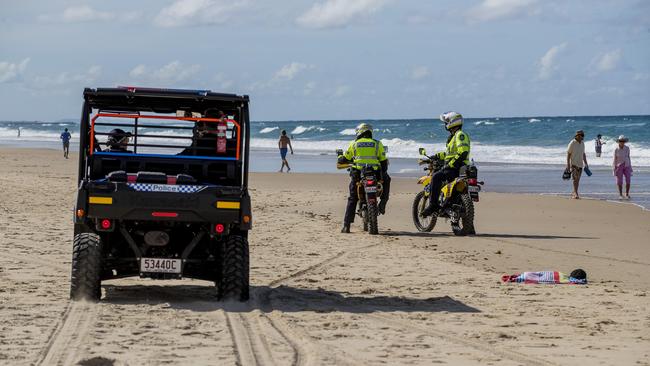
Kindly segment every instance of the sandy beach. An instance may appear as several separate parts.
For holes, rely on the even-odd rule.
[[[76,190],[76,154],[66,161],[57,150],[0,148],[0,364],[7,365],[376,365],[650,365],[650,280],[650,212],[632,206],[593,200],[577,201],[559,197],[485,192],[476,206],[476,237],[455,237],[443,219],[431,234],[418,233],[411,221],[411,202],[419,187],[413,179],[395,178],[387,215],[379,218],[380,236],[368,236],[357,223],[350,234],[339,234],[348,178],[343,174],[255,173],[251,175],[254,227],[250,235],[252,299],[246,304],[217,302],[212,283],[192,280],[168,281],[129,279],[103,282],[103,298],[98,304],[72,303],[68,300],[72,237],[72,211]],[[590,283],[586,286],[501,284],[501,275],[525,271],[556,270],[568,273],[577,267],[586,270]]]

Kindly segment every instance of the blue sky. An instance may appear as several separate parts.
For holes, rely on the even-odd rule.
[[[51,0],[46,2],[0,0],[0,120],[52,120],[75,117],[80,113],[82,88],[86,86],[138,85],[159,87],[200,88],[251,95],[254,120],[348,119],[369,118],[427,118],[452,109],[471,117],[509,116],[650,114],[650,0],[323,0],[257,0],[75,1]]]

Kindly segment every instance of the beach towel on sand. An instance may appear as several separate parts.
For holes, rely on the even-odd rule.
[[[561,272],[553,271],[525,272],[519,274],[507,275],[502,275],[502,281],[505,282],[517,283],[534,284],[587,284],[586,275],[583,270],[575,270],[569,275]],[[582,271],[582,273],[575,273],[578,271]]]

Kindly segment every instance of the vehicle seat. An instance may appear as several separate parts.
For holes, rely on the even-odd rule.
[[[160,172],[138,172],[136,176],[136,183],[148,183],[167,184],[167,174]]]
[[[127,182],[128,177],[126,172],[122,170],[118,170],[120,171],[115,171],[111,172],[106,176],[109,182]]]
[[[197,180],[193,177],[191,175],[185,174],[178,174],[176,177],[176,184],[193,184],[197,183]]]

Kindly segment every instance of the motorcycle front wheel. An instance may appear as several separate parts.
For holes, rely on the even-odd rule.
[[[426,196],[424,191],[420,191],[416,196],[413,202],[412,209],[412,215],[414,224],[418,231],[423,232],[428,232],[432,231],[435,226],[437,221],[437,217],[435,215],[431,215],[427,217],[423,217],[421,214],[428,205],[428,197]]]
[[[452,222],[452,229],[453,233],[457,236],[463,236],[473,234],[475,234],[474,223],[474,206],[471,197],[468,193],[464,193],[459,195],[457,199],[461,205],[462,210],[459,221],[456,223]]]

